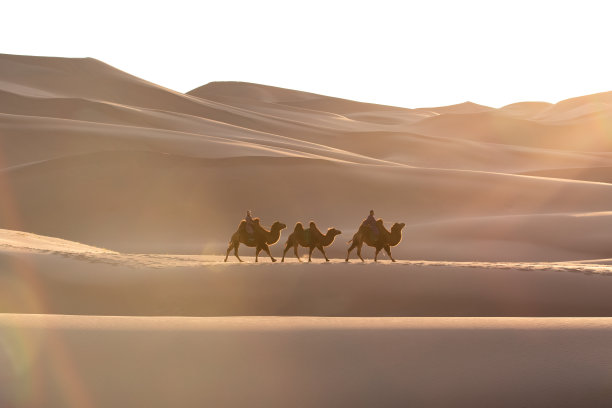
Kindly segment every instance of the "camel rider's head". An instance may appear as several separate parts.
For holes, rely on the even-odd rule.
[[[374,216],[374,210],[370,210],[370,213],[368,213],[372,216]]]
[[[251,217],[251,211],[249,210],[247,210],[247,217]]]

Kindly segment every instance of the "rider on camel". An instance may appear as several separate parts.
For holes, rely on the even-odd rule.
[[[246,232],[250,235],[253,235],[255,230],[254,229],[255,222],[252,217],[251,215],[251,211],[247,210],[246,216],[245,219],[246,223],[245,228]]]
[[[375,241],[376,239],[377,241],[380,231],[378,227],[377,222],[374,216],[374,210],[370,210],[369,216],[363,221],[361,225],[362,227],[367,226]]]
[[[309,239],[311,243],[315,239],[320,241],[324,236],[317,227],[315,223],[312,221],[310,221],[309,226],[309,235],[308,239]]]

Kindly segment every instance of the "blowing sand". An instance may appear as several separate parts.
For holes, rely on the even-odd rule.
[[[451,106],[410,109],[356,102],[304,92],[239,82],[214,82],[182,94],[143,80],[96,60],[0,55],[0,354],[0,407],[200,406],[403,406],[608,406],[612,395],[611,340],[612,292],[612,92],[577,97],[557,103],[521,102],[497,109],[468,102]],[[268,227],[276,220],[288,225],[271,251],[277,258],[295,223],[315,221],[322,231],[335,227],[343,232],[326,251],[332,262],[324,263],[316,250],[312,264],[298,263],[289,251],[287,263],[272,263],[266,255],[255,265],[253,249],[241,247],[242,265],[232,256],[223,262],[229,238],[249,208]],[[400,244],[392,249],[396,264],[383,255],[374,264],[372,248],[363,249],[367,260],[344,263],[348,241],[371,208],[390,227],[394,222],[405,223]]]

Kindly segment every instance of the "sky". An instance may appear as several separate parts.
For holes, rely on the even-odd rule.
[[[295,89],[361,101],[413,108],[447,105],[469,101],[495,107],[522,101],[545,101],[554,103],[567,98],[612,90],[612,23],[612,2],[588,0],[579,1],[479,1],[473,0],[451,1],[422,0],[416,1],[288,1],[146,1],[47,1],[21,0],[3,3],[0,53],[65,57],[93,57],[131,74],[179,92],[185,92],[213,81],[244,81]]]

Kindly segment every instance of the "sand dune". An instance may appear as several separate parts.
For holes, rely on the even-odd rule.
[[[229,101],[233,98],[248,100],[258,103],[263,102],[304,108],[315,111],[321,111],[344,115],[350,113],[387,111],[409,114],[411,110],[389,106],[358,102],[344,99],[325,96],[311,93],[291,90],[276,87],[240,82],[212,82],[189,92],[186,94],[209,100]]]
[[[609,294],[612,289],[612,266],[604,260],[588,260],[565,262],[400,261],[393,264],[384,258],[377,264],[335,259],[327,265],[316,252],[312,264],[297,262],[291,255],[284,264],[272,264],[265,256],[255,265],[251,256],[246,256],[247,263],[240,264],[233,258],[225,264],[222,256],[120,253],[54,238],[0,229],[0,262],[6,266],[1,275],[0,295],[3,312],[61,314],[223,316],[240,315],[335,316],[609,316],[612,312]]]
[[[499,111],[508,114],[528,119],[532,118],[538,114],[550,108],[552,104],[545,102],[519,102],[517,103],[509,104],[499,109]]]
[[[463,103],[447,106],[428,108],[420,108],[417,110],[423,111],[427,111],[436,113],[437,115],[448,114],[468,114],[491,111],[495,109],[487,106],[481,105],[471,102],[465,102]]]
[[[333,226],[345,231],[347,241],[363,217],[364,208],[376,207],[388,222],[405,222],[409,224],[407,236],[412,225],[464,218],[466,228],[479,226],[479,217],[534,214],[533,220],[551,213],[584,213],[608,211],[607,201],[612,199],[612,188],[606,184],[477,172],[363,165],[297,157],[241,157],[210,159],[137,151],[106,151],[54,159],[11,168],[2,172],[4,181],[11,187],[11,197],[19,212],[18,217],[4,222],[7,228],[67,238],[113,249],[143,252],[162,251],[166,244],[178,249],[183,243],[182,253],[190,253],[203,246],[215,247],[214,254],[222,251],[247,206],[254,208],[268,226],[277,219],[292,227],[297,221],[307,222],[313,218],[322,229]],[[508,240],[520,238],[506,228],[493,235]],[[429,242],[422,230],[411,239],[435,245],[436,237]],[[581,236],[568,234],[565,239],[580,246]],[[406,257],[412,249],[405,244],[400,250]],[[598,249],[598,258],[609,257],[609,253]],[[513,252],[513,259],[522,260],[522,252]],[[602,242],[610,237],[607,233],[600,236]],[[247,168],[251,177],[243,177]]]
[[[583,96],[556,103],[520,102],[497,109],[469,102],[450,106],[411,109],[373,104],[245,82],[212,82],[184,94],[153,84],[90,58],[82,59],[0,55],[0,407],[188,406],[509,406],[606,406],[609,400],[612,269],[612,176],[612,92]],[[333,259],[327,264],[315,250],[313,263],[298,263],[291,254],[285,263],[273,263],[265,255],[256,265],[253,248],[239,248],[245,263],[223,262],[228,240],[248,208],[268,226],[277,219],[288,225],[271,252],[278,257],[295,223],[315,220],[322,231],[333,226],[343,231],[326,253]],[[371,207],[387,224],[405,222],[402,242],[391,250],[399,262],[372,262],[373,249],[364,248],[365,261],[344,262],[348,242]]]
[[[572,98],[559,102],[541,113],[538,117],[545,119],[554,119],[561,120],[594,112],[606,111],[610,112],[612,108],[612,91],[610,92],[605,92],[589,95]]]
[[[426,135],[406,132],[381,131],[377,132],[350,132],[324,142],[329,146],[347,148],[354,152],[389,161],[419,167],[445,168],[486,171],[506,173],[523,173],[531,171],[553,169],[555,165],[571,167],[591,167],[601,163],[609,163],[610,159],[594,153],[566,151],[484,142],[446,136]]]
[[[425,319],[387,318],[264,318],[94,317],[19,315],[1,315],[0,332],[13,334],[6,340],[8,354],[0,354],[0,377],[5,385],[0,392],[0,401],[6,407],[27,406],[115,406],[122,405],[160,407],[178,404],[183,406],[266,407],[297,406],[308,407],[435,406],[439,407],[476,406],[514,407],[519,406],[606,406],[610,398],[609,375],[612,324],[609,318],[553,319],[429,318]]]
[[[611,151],[610,138],[609,116],[608,112],[604,117],[587,115],[577,120],[568,121],[577,117],[572,116],[563,116],[563,120],[557,119],[560,123],[554,122],[529,120],[511,116],[498,112],[486,112],[482,113],[459,115],[443,115],[425,119],[410,126],[412,132],[430,135],[448,135],[451,128],[453,136],[484,142],[525,146],[549,149],[584,151],[603,151],[607,152]]]
[[[315,220],[323,229],[334,225],[344,231],[346,242],[371,207],[388,222],[407,222],[405,244],[395,250],[402,257],[450,260],[563,260],[612,256],[604,247],[609,235],[602,226],[586,242],[577,231],[587,231],[592,224],[572,215],[608,211],[612,191],[607,184],[525,177],[521,175],[545,176],[569,168],[605,168],[612,165],[612,157],[600,152],[606,143],[600,132],[582,138],[593,118],[561,125],[509,116],[506,108],[498,110],[471,103],[438,108],[406,109],[370,104],[256,84],[226,82],[212,83],[183,95],[137,78],[95,60],[29,57],[2,55],[0,67],[0,111],[1,178],[6,192],[1,227],[55,236],[122,251],[200,253],[203,247],[211,254],[219,254],[247,208],[253,209],[269,226],[277,218],[291,227],[298,221]],[[525,219],[561,238],[553,243],[543,234],[528,234],[529,228],[509,228],[506,224]],[[343,244],[329,249],[334,256],[343,257]],[[584,151],[583,147],[598,147],[596,151]]]

